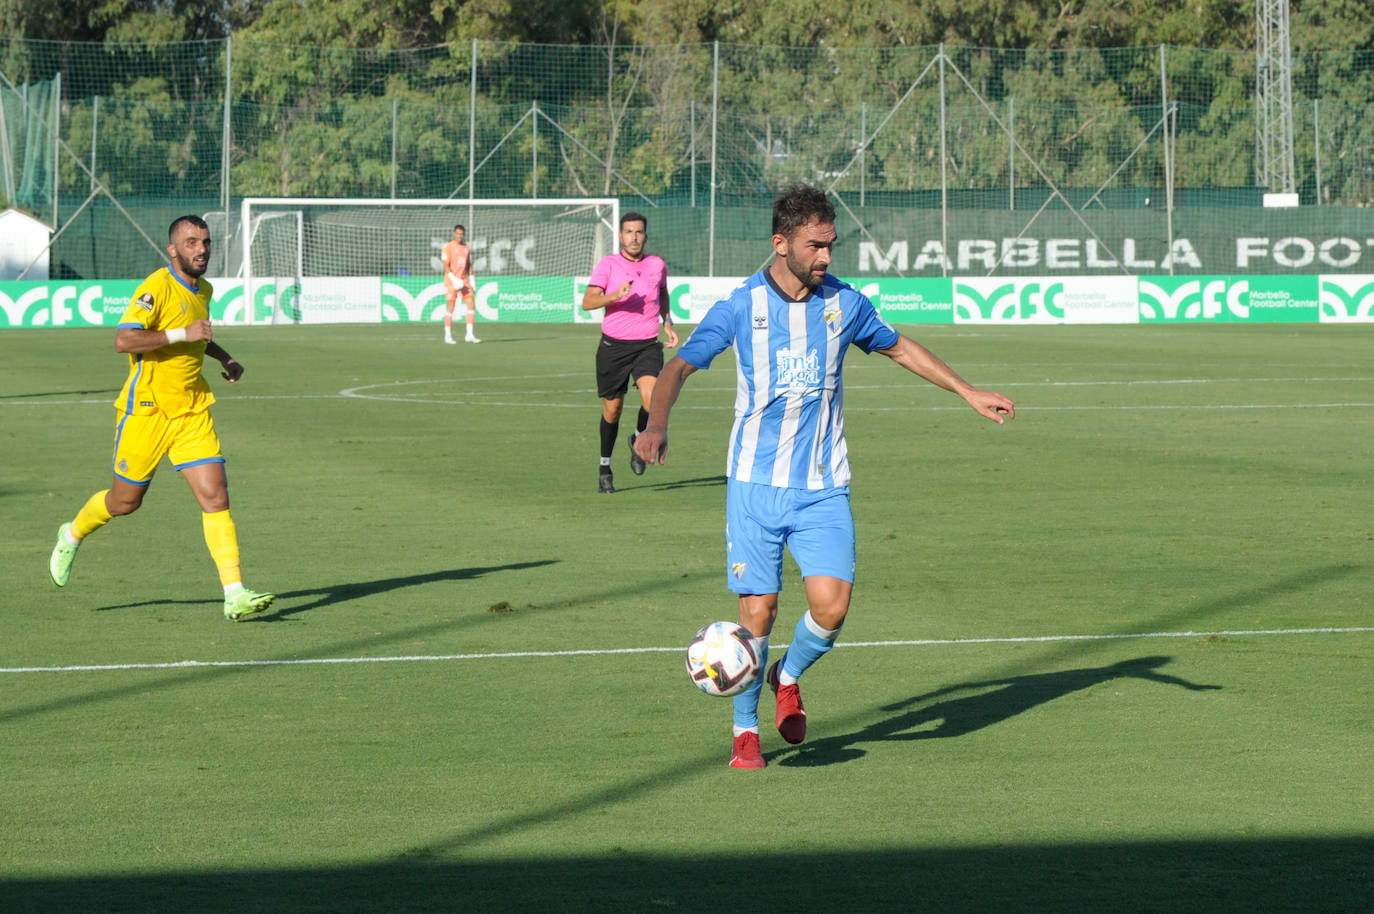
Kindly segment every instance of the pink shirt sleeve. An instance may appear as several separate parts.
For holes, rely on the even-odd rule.
[[[597,286],[605,292],[612,288],[609,283],[614,259],[618,259],[613,255],[609,255],[600,259],[593,270],[589,282],[589,286]]]

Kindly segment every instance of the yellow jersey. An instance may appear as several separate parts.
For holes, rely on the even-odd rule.
[[[116,409],[127,415],[148,415],[158,412],[173,418],[207,409],[215,400],[202,373],[206,341],[185,341],[142,353],[129,353],[130,373],[115,404]],[[212,285],[202,277],[192,289],[168,267],[151,274],[138,286],[117,327],[164,331],[186,327],[196,320],[208,319]]]

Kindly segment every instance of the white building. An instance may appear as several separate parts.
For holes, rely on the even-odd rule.
[[[0,213],[0,280],[13,280],[21,277],[29,281],[46,281],[49,277],[49,245],[52,232],[47,224],[12,207]]]

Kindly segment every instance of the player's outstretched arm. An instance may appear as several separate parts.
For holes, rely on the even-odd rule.
[[[663,368],[653,389],[649,420],[645,429],[636,436],[634,450],[646,463],[662,465],[665,461],[668,445],[667,431],[670,413],[687,377],[698,370],[679,356],[674,356]]]
[[[947,364],[924,346],[905,336],[899,336],[898,344],[880,352],[911,372],[937,386],[957,394],[981,415],[1001,425],[1008,418],[1014,418],[1015,410],[1013,401],[998,392],[975,388],[963,379]]]

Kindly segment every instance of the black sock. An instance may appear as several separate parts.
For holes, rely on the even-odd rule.
[[[610,474],[611,470],[608,462],[612,454],[618,433],[619,421],[609,422],[602,418],[600,423],[601,456],[602,460],[600,471],[602,475]]]
[[[637,432],[643,432],[647,426],[649,419],[649,412],[645,407],[641,406],[638,413],[637,422]]]

